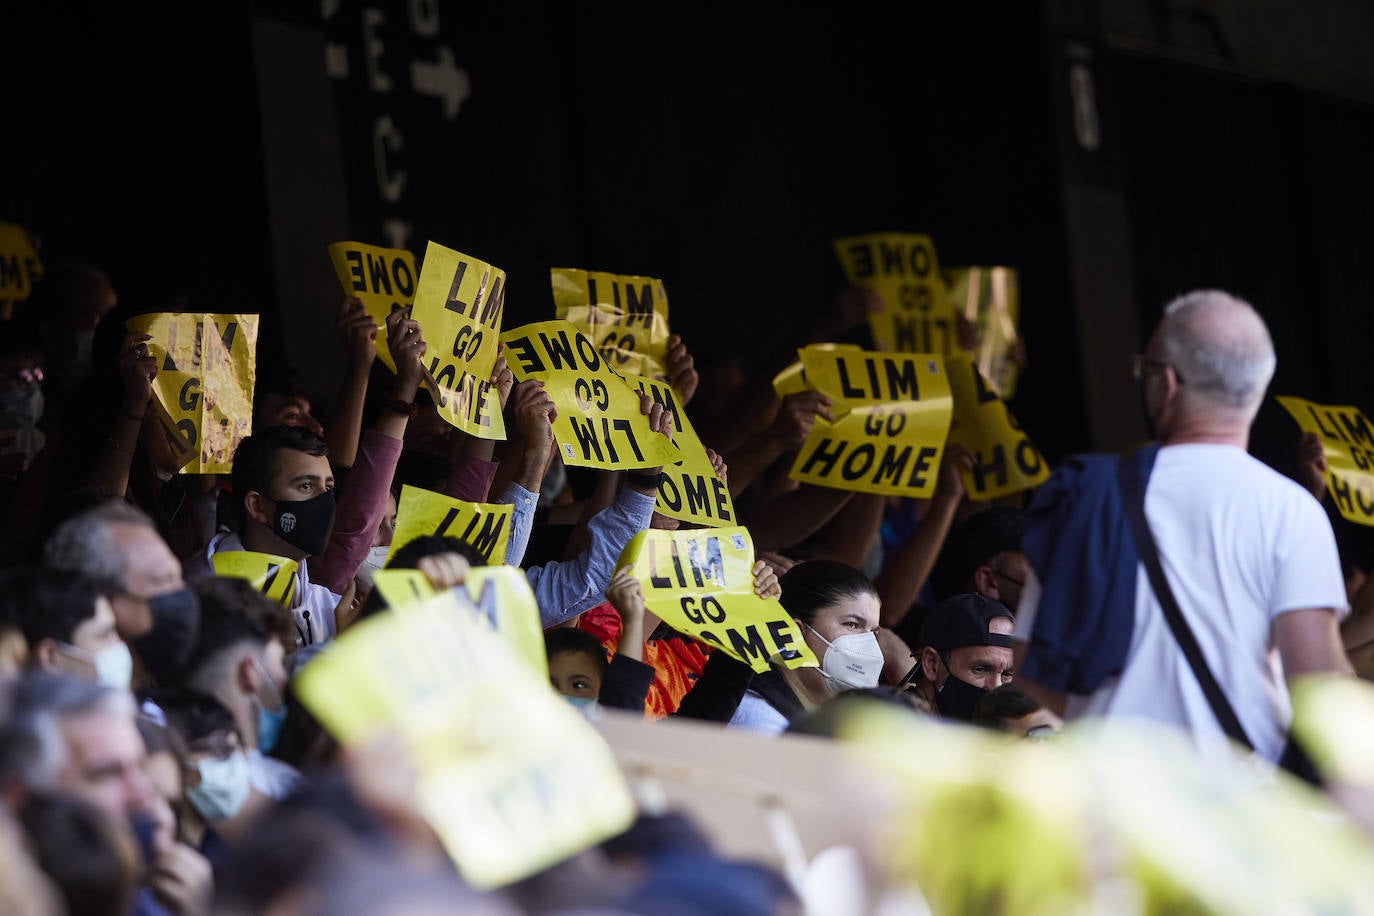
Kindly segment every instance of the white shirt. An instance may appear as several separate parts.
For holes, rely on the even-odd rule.
[[[749,690],[745,694],[729,722],[729,726],[742,728],[767,734],[781,734],[788,728],[789,720],[758,693]]]
[[[1333,534],[1321,505],[1302,487],[1234,446],[1184,443],[1161,448],[1148,483],[1144,505],[1166,577],[1214,675],[1259,754],[1272,762],[1280,756],[1291,714],[1282,668],[1271,637],[1273,618],[1289,610],[1330,607],[1342,614],[1349,612]],[[1071,695],[1066,699],[1066,719],[1090,716],[1149,719],[1179,725],[1189,730],[1200,749],[1213,752],[1227,747],[1225,735],[1156,600],[1145,566],[1137,567],[1134,629],[1123,672],[1087,697]],[[1029,642],[1042,590],[1032,574],[1017,614],[1016,639]]]

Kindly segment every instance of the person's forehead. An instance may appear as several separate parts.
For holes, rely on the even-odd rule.
[[[550,670],[558,676],[564,677],[579,676],[595,676],[598,672],[594,659],[585,652],[580,650],[567,650],[556,653],[548,661]]]
[[[832,619],[842,620],[848,617],[856,617],[876,624],[880,607],[880,603],[877,596],[869,592],[863,592],[858,594],[850,595],[821,609],[820,613]]]
[[[169,561],[176,563],[175,557],[165,542],[155,530],[146,525],[122,522],[114,522],[110,524],[112,539],[117,546],[129,559],[132,564],[144,564]]]
[[[293,448],[281,448],[277,455],[275,478],[279,481],[286,481],[305,476],[313,476],[323,479],[332,478],[332,471],[327,457],[322,455],[311,455]]]
[[[98,709],[88,712],[63,716],[59,720],[63,734],[72,753],[84,761],[133,758],[141,757],[144,747],[131,713],[116,709]]]
[[[952,665],[960,665],[969,666],[981,663],[1005,668],[1013,666],[1013,653],[1010,648],[995,646],[972,646],[953,650],[950,657]]]

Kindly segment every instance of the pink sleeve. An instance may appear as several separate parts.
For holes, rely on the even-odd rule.
[[[462,453],[454,460],[452,469],[441,488],[442,493],[452,498],[469,502],[486,503],[491,483],[500,462],[481,459]]]
[[[371,429],[363,431],[354,465],[339,488],[334,524],[328,545],[322,555],[310,559],[308,566],[311,580],[338,595],[345,590],[376,540],[377,531],[386,508],[386,499],[402,448],[402,442]]]

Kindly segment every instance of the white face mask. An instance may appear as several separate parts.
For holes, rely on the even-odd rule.
[[[373,586],[373,574],[384,567],[390,550],[389,546],[373,546],[361,564],[355,576],[370,590]]]
[[[250,788],[250,779],[247,761],[242,751],[236,751],[226,759],[207,758],[198,762],[197,769],[200,775],[200,783],[186,793],[200,815],[210,822],[234,816],[240,811],[249,794]]]
[[[822,659],[820,670],[826,678],[827,687],[835,694],[845,689],[864,689],[877,687],[885,660],[875,634],[871,631],[846,634],[832,641],[827,640],[811,626],[807,626],[827,647]]]
[[[126,690],[132,685],[133,661],[131,653],[127,645],[121,641],[97,653],[93,653],[68,644],[59,644],[59,648],[63,653],[87,662],[94,667],[97,682],[111,688]]]

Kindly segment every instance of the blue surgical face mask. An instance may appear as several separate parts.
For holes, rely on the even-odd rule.
[[[236,751],[226,759],[207,758],[198,762],[197,769],[200,775],[200,783],[186,793],[197,812],[208,821],[216,821],[235,816],[241,809],[249,794],[250,788],[249,768],[243,751]]]
[[[563,695],[563,699],[571,705],[585,718],[590,721],[596,719],[600,713],[600,707],[596,697],[582,697]]]
[[[262,754],[267,754],[274,748],[282,730],[286,716],[285,706],[279,690],[267,671],[266,666],[257,656],[253,656],[253,662],[258,668],[268,695],[266,701],[254,696],[254,703],[257,708],[257,748]]]

